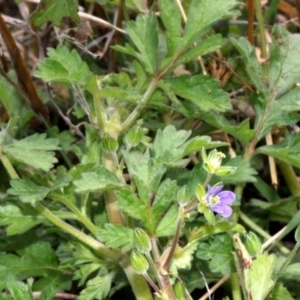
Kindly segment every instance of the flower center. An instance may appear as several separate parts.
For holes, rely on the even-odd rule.
[[[219,203],[220,203],[220,198],[216,195],[214,196],[210,196],[208,200],[208,204],[210,207],[215,205]]]

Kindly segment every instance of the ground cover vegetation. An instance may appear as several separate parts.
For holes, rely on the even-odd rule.
[[[66,0],[0,1],[1,64],[0,69],[0,299],[30,300],[71,299],[86,300],[99,299],[176,300],[205,299],[259,300],[281,300],[300,299],[300,265],[297,253],[300,246],[300,213],[298,209],[300,202],[299,170],[300,166],[300,134],[297,124],[300,120],[300,67],[299,2],[247,0],[92,0],[88,1]]]

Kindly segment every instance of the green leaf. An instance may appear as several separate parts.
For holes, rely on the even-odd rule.
[[[90,172],[82,173],[82,175],[80,179],[74,181],[74,185],[76,186],[76,192],[99,191],[105,191],[110,190],[119,189],[125,186],[125,184],[113,173],[105,168],[104,166],[100,165],[96,170],[96,172]]]
[[[274,282],[272,280],[272,275],[274,266],[275,258],[274,254],[269,255],[265,252],[260,255],[253,261],[249,271],[250,289],[251,294],[253,300],[258,300],[265,299],[270,290],[273,286]]]
[[[226,234],[221,234],[223,235],[218,235],[213,238],[209,243],[201,243],[195,255],[200,259],[205,260],[209,260],[209,266],[212,272],[219,272],[224,275],[229,273],[234,270],[233,266],[232,247],[232,240],[230,236]]]
[[[158,41],[157,26],[157,22],[156,17],[152,14],[148,14],[146,15],[138,15],[136,21],[129,21],[127,24],[127,32],[135,46],[139,52],[135,52],[134,54],[139,61],[143,64],[147,72],[151,74],[155,74],[157,70],[158,66],[157,57]],[[132,53],[132,49],[130,52]]]
[[[210,78],[210,77],[202,75],[196,75],[191,77],[186,75],[168,79],[164,79],[164,83],[168,83],[171,85],[171,89],[176,95],[185,99],[191,102],[195,105],[200,109],[204,111],[218,111],[223,112],[230,109],[231,107],[229,100],[229,95],[225,92],[218,88],[218,81]]]
[[[52,138],[46,139],[46,134],[35,134],[18,141],[15,140],[8,144],[4,144],[3,147],[4,152],[10,156],[17,161],[33,167],[34,168],[41,169],[48,172],[58,160],[54,157],[55,153],[53,151],[59,149],[58,144],[58,140]]]
[[[194,59],[199,56],[202,56],[206,54],[214,51],[218,49],[222,46],[223,40],[221,36],[222,35],[212,35],[200,42],[197,46],[192,48],[186,52],[181,55],[176,61],[174,65],[175,66],[177,66],[181,64],[184,64]]]
[[[273,203],[279,202],[281,199],[277,192],[274,188],[264,181],[263,180],[260,176],[255,176],[256,182],[253,183],[255,187],[259,192],[268,202]]]
[[[13,254],[0,253],[0,263],[1,267],[0,272],[0,288],[3,288],[5,284],[5,280],[7,276],[11,275],[15,276],[18,280],[22,280],[31,277],[38,277],[45,278],[48,283],[52,282],[53,286],[62,287],[62,289],[67,288],[66,283],[66,278],[71,279],[72,274],[69,273],[63,270],[59,269],[58,261],[55,253],[48,242],[37,242],[29,246],[24,249],[19,249],[22,253],[21,257]]]
[[[230,166],[238,168],[233,172],[228,175],[224,176],[222,176],[222,182],[225,184],[234,184],[246,182],[256,182],[256,177],[254,176],[258,174],[257,173],[256,170],[250,167],[250,163],[242,158],[243,157],[239,156],[229,160],[224,166]]]
[[[192,153],[199,152],[200,152],[203,147],[206,149],[213,149],[219,147],[228,146],[228,143],[219,141],[213,141],[211,137],[209,136],[197,136],[187,141],[184,145],[185,148],[182,156],[185,156]]]
[[[288,300],[294,300],[294,299],[289,292],[283,285],[282,283],[276,283],[272,290],[271,294],[265,299],[268,300],[283,300],[281,299]]]
[[[111,286],[114,275],[113,273],[109,273],[104,276],[99,276],[92,279],[88,281],[87,286],[80,294],[78,298],[78,300],[91,300],[95,299],[102,300],[106,298],[108,296]]]
[[[178,187],[177,189],[176,182],[174,181],[169,180],[171,179],[167,179],[162,182],[154,196],[154,198],[152,206],[150,213],[150,218],[142,222],[147,225],[148,228],[151,228],[151,233],[154,233],[162,217],[170,206],[170,205],[174,203],[176,198]]]
[[[192,132],[183,130],[176,131],[175,127],[171,125],[165,127],[163,131],[159,129],[156,134],[151,153],[151,156],[157,161],[163,162],[167,166],[175,166],[182,163],[181,158],[184,156],[186,147],[186,141]]]
[[[133,178],[138,190],[139,196],[144,203],[148,203],[150,200],[149,198],[151,194],[156,192],[158,188],[161,179],[166,169],[161,162],[157,162],[153,159],[151,159],[149,155],[149,151],[146,151],[144,154],[137,152],[124,153],[126,164],[129,171],[130,176]]]
[[[166,36],[167,46],[168,50],[167,57],[172,57],[176,52],[181,45],[182,41],[181,36],[181,15],[177,3],[172,0],[159,0],[158,3],[159,4],[160,16],[166,29]]]
[[[221,0],[213,0],[215,1],[207,0],[193,0],[190,6],[189,11],[187,17],[187,21],[183,38],[184,45],[187,47],[191,46],[208,28],[212,24],[218,20],[229,14],[230,14],[231,9],[239,3],[235,0],[229,0],[225,1]]]
[[[161,219],[156,229],[156,235],[157,237],[174,236],[174,232],[175,233],[178,216],[179,209],[177,204],[174,204],[168,209],[166,213]]]
[[[35,226],[43,222],[45,217],[40,216],[33,208],[25,205],[22,209],[12,204],[8,204],[0,207],[0,226],[4,226],[7,225],[6,230],[7,235],[21,234],[29,230]]]
[[[275,157],[275,158],[279,159],[299,168],[300,168],[300,154],[299,150],[300,144],[300,133],[295,133],[297,134],[292,134],[290,135],[286,138],[279,144],[267,146],[263,146],[255,150],[259,153]]]
[[[258,129],[259,127],[259,132],[257,135],[258,140],[265,136],[266,133],[270,131],[274,127],[285,126],[297,123],[300,119],[299,113],[295,112],[297,105],[299,105],[300,88],[295,88],[290,92],[275,101],[272,101],[268,108],[261,101],[256,103],[255,108],[257,113],[257,117],[255,123],[255,128]],[[264,115],[266,109],[268,109],[266,115]]]
[[[17,280],[12,276],[8,276],[7,280],[6,281],[6,286],[7,288],[14,300],[34,300],[31,289],[29,285]]]
[[[113,248],[117,248],[121,247],[123,252],[127,252],[131,250],[133,248],[134,244],[134,230],[130,228],[127,228],[121,225],[115,224],[106,224],[104,229],[100,229],[97,233],[96,235],[99,240],[104,243],[108,247]]]
[[[78,4],[77,0],[66,0],[62,1],[58,0],[41,0],[38,7],[37,11],[34,12],[31,17],[33,23],[36,27],[40,27],[43,24],[48,21],[53,22],[54,25],[59,27],[61,25],[62,19],[66,17],[70,17],[74,22],[79,23],[80,19],[77,13],[78,8]]]
[[[263,94],[267,92],[266,83],[265,79],[264,78],[262,67],[257,58],[254,46],[253,46],[249,43],[247,39],[246,39],[242,37],[238,39],[232,38],[230,38],[230,40],[235,47],[237,48],[241,55],[241,58],[244,64],[245,69],[252,83],[260,93],[264,93]]]
[[[146,204],[147,203],[142,202],[131,190],[123,189],[121,190],[116,192],[116,196],[118,200],[117,204],[119,208],[130,216],[136,219],[140,220],[144,220],[148,215],[148,208]]]
[[[300,280],[300,263],[294,263],[283,269],[283,270],[280,274],[280,278],[286,280],[290,281],[294,280],[299,282]]]
[[[56,191],[54,190],[60,189],[69,185],[73,178],[71,175],[67,174],[67,171],[65,167],[61,166],[58,166],[56,170],[56,174],[57,174],[50,189],[52,191]]]
[[[201,112],[200,112],[196,115],[198,116],[206,122],[211,125],[217,128],[221,129],[225,132],[231,135],[240,140],[243,144],[247,144],[254,137],[255,131],[255,130],[250,129],[250,123],[248,119],[247,119],[243,121],[239,124],[235,124],[232,122],[228,120],[222,115],[218,113],[210,112],[205,112],[205,114]]]
[[[275,95],[279,95],[285,92],[289,89],[296,83],[299,81],[300,67],[297,63],[296,65],[294,59],[297,54],[300,50],[300,36],[296,34],[290,34],[285,28],[281,26],[277,26],[274,31],[275,43],[270,43],[270,59],[269,82],[269,88],[274,91]]]
[[[87,81],[90,75],[90,71],[87,64],[83,61],[76,50],[74,48],[71,52],[67,46],[62,45],[58,45],[57,49],[48,48],[48,58],[45,59],[38,64],[38,69],[35,73],[35,76],[42,79],[47,82],[57,81],[62,82],[72,83],[84,85]]]
[[[24,178],[25,179],[14,179],[10,181],[11,187],[7,192],[11,195],[19,196],[19,197],[21,201],[26,203],[30,203],[34,206],[36,202],[41,201],[46,197],[50,190],[49,188],[43,186],[39,186],[37,185],[33,182],[28,179]]]

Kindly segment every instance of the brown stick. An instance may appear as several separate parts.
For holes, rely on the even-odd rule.
[[[26,99],[29,99],[30,103],[28,103],[36,113],[42,115],[47,122],[49,119],[48,110],[39,97],[34,84],[30,75],[26,67],[26,65],[14,40],[9,29],[7,27],[0,13],[0,33],[5,43],[11,58],[12,63],[16,72],[19,84],[24,92],[27,96]]]

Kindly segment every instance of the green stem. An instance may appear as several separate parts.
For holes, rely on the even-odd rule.
[[[254,0],[255,2],[255,6],[258,24],[260,37],[261,55],[262,58],[267,58],[267,45],[265,31],[264,20],[262,11],[261,2],[260,0]]]
[[[256,232],[261,236],[267,240],[271,238],[272,237],[259,226],[249,218],[244,213],[240,211],[239,214],[240,219],[252,230]],[[284,254],[289,254],[290,252],[291,251],[279,243],[278,242],[274,245]]]
[[[233,273],[230,275],[230,279],[232,294],[232,299],[235,300],[242,300],[242,295],[239,282],[238,274],[237,273]]]
[[[115,224],[123,224],[123,220],[121,212],[119,208],[116,204],[117,200],[116,198],[115,191],[111,190],[105,192],[105,200],[106,208],[108,216],[110,223]],[[104,161],[103,163],[106,168],[114,173],[116,173],[116,166],[113,157],[111,153],[107,153],[103,156]]]
[[[36,203],[35,209],[49,221],[61,229],[69,233],[76,238],[93,249],[96,252],[103,257],[109,258],[114,261],[118,261],[120,255],[111,251],[101,243],[80,231],[73,227],[56,216],[50,211],[40,203]],[[13,179],[18,179],[19,177],[14,168],[8,159],[6,155],[2,151],[0,144],[0,158],[9,175]]]
[[[137,274],[131,265],[129,260],[128,257],[124,257],[120,262],[120,265],[123,269],[126,275],[135,295],[136,300],[153,300],[152,294],[146,280],[145,279],[142,275]]]
[[[123,133],[127,131],[134,123],[139,116],[142,111],[151,97],[156,88],[158,82],[156,78],[154,78],[149,85],[140,102],[139,103],[128,117],[124,122],[122,125],[122,131]]]
[[[281,160],[276,160],[276,162],[280,169],[284,177],[286,183],[292,195],[295,196],[300,196],[300,185],[299,185],[296,174],[292,166]],[[300,205],[300,197],[298,197],[297,199],[297,203],[299,207]]]
[[[11,179],[15,179],[19,178],[19,177],[6,155],[2,152],[2,148],[0,143],[0,159],[2,163],[5,168]]]
[[[55,225],[61,229],[67,232],[77,239],[90,247],[96,252],[103,257],[109,258],[115,262],[119,260],[120,255],[111,251],[101,243],[80,231],[62,220],[56,216],[50,211],[40,203],[37,203],[35,207],[36,210],[48,220]]]
[[[161,282],[160,281],[160,277],[158,273],[157,267],[154,262],[150,254],[151,253],[147,253],[145,254],[147,258],[151,269],[154,274],[157,281],[159,285],[160,289],[164,288],[163,287]]]
[[[62,203],[74,213],[79,221],[94,235],[97,233],[98,229],[98,227],[90,221],[90,219],[78,209],[78,207],[71,201],[67,199],[62,195],[50,194],[49,197],[51,199],[59,201]]]

